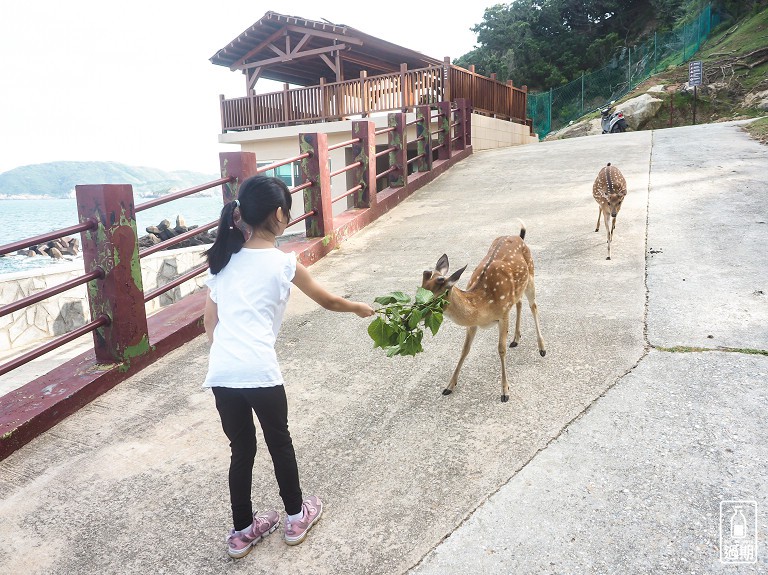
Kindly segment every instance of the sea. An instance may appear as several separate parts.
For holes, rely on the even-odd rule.
[[[0,200],[0,246],[75,225],[79,222],[75,198],[69,199],[34,199]],[[187,226],[206,224],[218,219],[222,206],[222,200],[219,194],[206,196],[196,195],[175,200],[137,213],[137,228],[139,236],[146,235],[146,227],[156,225],[166,218],[175,226],[177,216],[182,216]],[[75,257],[69,256],[59,260],[45,256],[28,256],[10,255],[0,258],[0,275],[61,265],[74,261],[82,261],[82,254]],[[139,204],[148,200],[139,199]]]

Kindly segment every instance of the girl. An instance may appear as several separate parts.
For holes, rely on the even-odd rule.
[[[361,317],[373,316],[374,310],[366,303],[350,301],[329,292],[314,279],[293,253],[285,253],[275,247],[276,237],[283,234],[290,220],[291,196],[285,184],[277,178],[255,176],[242,181],[237,199],[222,208],[216,240],[206,254],[210,271],[204,319],[205,330],[211,344],[208,371],[204,386],[212,388],[224,432],[230,442],[229,488],[234,527],[227,538],[228,552],[231,557],[244,557],[257,542],[277,528],[280,517],[276,510],[255,515],[251,500],[252,473],[257,446],[252,410],[256,414],[274,465],[275,474],[286,513],[284,539],[290,546],[301,543],[312,526],[321,516],[323,504],[315,495],[304,499],[299,483],[297,464],[287,421],[287,400],[274,347],[288,299],[292,283],[325,309],[342,312],[352,312]]]

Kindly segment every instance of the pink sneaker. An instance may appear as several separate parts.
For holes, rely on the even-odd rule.
[[[301,519],[294,521],[290,521],[286,520],[284,535],[285,542],[289,545],[298,545],[305,539],[308,531],[320,517],[322,513],[323,507],[322,501],[317,496],[309,496],[302,504],[303,515]]]
[[[232,529],[226,541],[228,546],[228,555],[234,558],[239,558],[243,557],[249,553],[254,545],[271,533],[276,530],[280,520],[279,515],[277,511],[272,510],[259,514],[254,514],[254,519],[252,524],[245,529],[238,531]]]

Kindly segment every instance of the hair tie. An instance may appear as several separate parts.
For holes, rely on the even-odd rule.
[[[239,206],[240,204],[239,200],[234,200],[235,206],[231,215],[230,230],[237,228],[242,234],[245,241],[249,241],[253,233],[253,229],[244,220],[243,222],[241,211]]]

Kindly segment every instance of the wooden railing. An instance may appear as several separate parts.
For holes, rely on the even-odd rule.
[[[403,64],[399,73],[374,76],[368,76],[364,73],[357,79],[331,83],[322,82],[316,86],[289,89],[287,83],[282,91],[230,99],[220,98],[222,132],[250,130],[333,121],[358,117],[366,117],[374,113],[414,110],[418,105],[428,105],[465,99],[474,112],[522,124],[529,124],[526,119],[527,88],[518,89],[509,82],[505,83],[453,65],[447,61],[444,65],[410,70]]]

